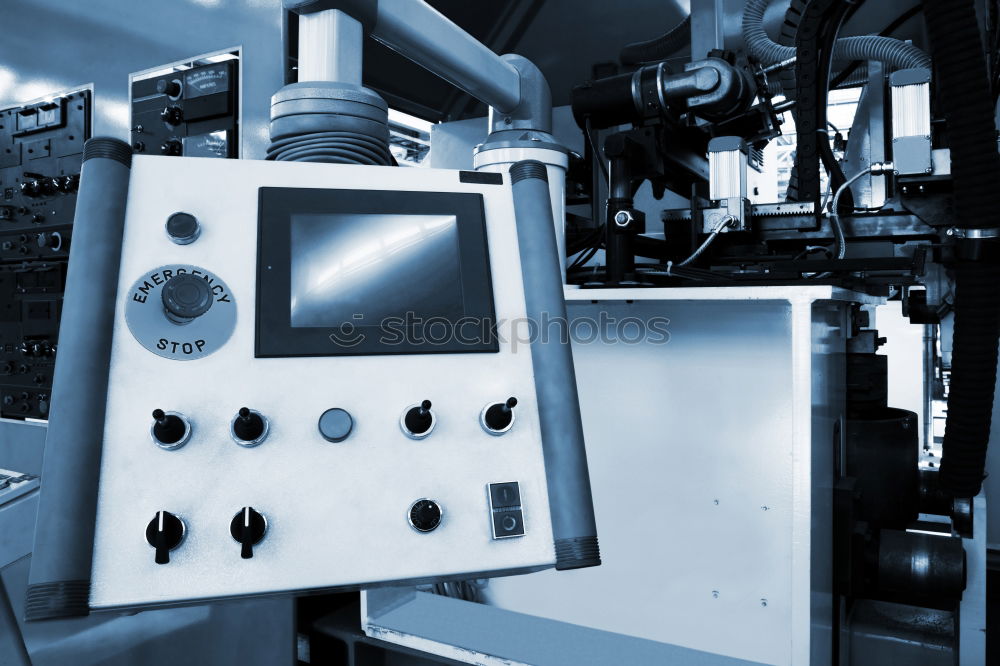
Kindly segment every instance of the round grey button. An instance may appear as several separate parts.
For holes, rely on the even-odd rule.
[[[178,212],[171,215],[166,222],[165,229],[170,240],[179,245],[185,245],[194,242],[200,235],[200,225],[196,218],[190,214],[182,212]]]
[[[342,442],[350,435],[353,427],[353,420],[350,414],[345,410],[338,408],[332,408],[325,411],[321,416],[318,423],[319,431],[323,438],[331,442]]]

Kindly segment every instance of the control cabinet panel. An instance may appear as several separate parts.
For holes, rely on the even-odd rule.
[[[239,61],[238,52],[205,58],[201,58],[132,77],[130,93],[133,149],[137,154],[233,158],[239,156]]]
[[[85,89],[56,94],[44,100],[0,111],[0,418],[46,418],[48,413],[60,315],[84,142],[91,136],[91,91]]]
[[[383,583],[516,574],[553,566],[555,557],[531,353],[516,325],[527,322],[511,188],[506,175],[423,169],[136,156],[132,167],[118,289],[100,477],[90,605],[95,609],[157,606],[239,596],[365,587]]]

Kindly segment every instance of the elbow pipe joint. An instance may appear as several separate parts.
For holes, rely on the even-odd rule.
[[[550,88],[543,74],[534,63],[520,55],[506,54],[500,58],[517,71],[519,79],[519,102],[511,109],[507,110],[491,107],[489,111],[489,124],[492,132],[511,130],[532,130],[552,134],[552,101]]]

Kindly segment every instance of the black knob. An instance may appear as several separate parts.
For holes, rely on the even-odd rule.
[[[172,105],[164,108],[161,112],[160,117],[166,124],[174,126],[179,125],[183,120],[183,110],[177,106]]]
[[[151,430],[151,434],[156,444],[162,448],[169,449],[174,449],[184,445],[190,434],[190,424],[181,416],[174,413],[167,413],[160,409],[156,409],[151,413],[154,420]]]
[[[174,98],[179,97],[182,89],[180,83],[176,80],[158,80],[156,86],[158,94],[164,94]]]
[[[158,511],[154,517],[147,526],[145,535],[147,541],[155,550],[155,556],[154,561],[158,564],[169,564],[169,552],[178,547],[184,538],[185,528],[183,521],[175,515],[166,511]]]
[[[409,522],[414,529],[423,533],[430,532],[437,528],[441,521],[443,513],[441,508],[435,500],[425,499],[421,499],[414,502],[411,506],[408,515]]]
[[[36,179],[32,179],[20,183],[20,187],[21,193],[25,196],[34,198],[41,195],[42,191],[41,182]]]
[[[192,215],[182,212],[175,212],[168,219],[165,226],[166,232],[171,241],[177,244],[184,245],[189,244],[196,240],[200,234],[200,225],[197,219]]]
[[[404,416],[403,421],[404,431],[412,437],[420,438],[429,434],[434,424],[434,416],[431,408],[432,404],[430,400],[423,400],[419,405],[415,405],[408,409]]]
[[[160,148],[162,154],[170,156],[181,156],[183,147],[181,141],[177,139],[169,139],[162,143]]]
[[[353,419],[347,411],[339,408],[332,408],[325,411],[319,418],[318,427],[321,436],[328,441],[333,442],[342,442],[349,436],[353,428]]]
[[[517,399],[514,397],[509,397],[505,403],[495,403],[487,407],[483,413],[482,420],[484,427],[493,434],[500,434],[507,431],[512,424],[514,419],[513,409],[517,404]]]
[[[262,514],[251,507],[245,506],[232,519],[230,529],[232,538],[241,544],[241,558],[248,559],[253,558],[253,546],[259,543],[263,539],[267,529],[267,523],[265,518]]]
[[[262,442],[267,431],[267,423],[264,417],[257,411],[242,406],[232,421],[232,435],[236,442],[244,446],[254,446]]]
[[[211,285],[203,278],[187,273],[181,273],[171,277],[164,285],[161,291],[162,300],[167,318],[177,324],[186,324],[207,312],[212,307],[213,297]]]

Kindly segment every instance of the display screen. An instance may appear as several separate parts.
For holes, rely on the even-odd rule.
[[[465,315],[457,216],[444,214],[437,215],[336,213],[332,214],[291,214],[290,323],[292,327],[336,327],[348,322],[356,326],[378,326],[390,319],[415,315],[427,319],[438,316],[452,321]]]
[[[295,188],[261,187],[260,191],[255,356],[266,357],[498,352],[499,348],[483,195],[469,192]]]

